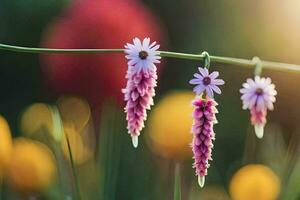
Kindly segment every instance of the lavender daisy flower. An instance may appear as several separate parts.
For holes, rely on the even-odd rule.
[[[225,82],[221,79],[215,79],[219,76],[219,72],[212,72],[210,75],[207,68],[201,68],[199,67],[198,69],[200,73],[195,73],[194,76],[195,78],[191,80],[190,80],[189,84],[198,85],[194,87],[193,91],[198,95],[199,95],[205,91],[210,98],[213,98],[213,92],[216,92],[217,94],[221,94],[221,91],[218,86],[221,85],[223,85]]]
[[[249,109],[251,114],[251,122],[254,126],[256,134],[258,138],[263,138],[264,128],[266,121],[267,110],[274,110],[274,105],[272,104],[276,101],[275,97],[277,93],[275,89],[275,85],[271,83],[271,78],[263,78],[256,76],[254,80],[249,78],[243,85],[243,87],[240,91],[242,95],[241,99],[243,103],[243,109]]]
[[[211,156],[213,145],[212,143],[215,138],[215,134],[213,130],[213,124],[217,123],[215,115],[218,112],[216,108],[217,104],[213,99],[208,97],[205,99],[201,99],[203,98],[198,99],[196,98],[193,102],[194,107],[195,107],[193,115],[194,119],[192,130],[193,135],[194,135],[192,144],[192,148],[194,156],[194,162],[193,166],[196,170],[196,174],[198,177],[198,182],[200,187],[204,187],[205,177],[207,174],[207,170],[209,167],[209,160],[212,160]]]
[[[127,121],[127,127],[128,131],[132,138],[132,142],[135,149],[138,145],[138,137],[140,134],[140,132],[144,126],[144,121],[146,120],[147,116],[146,110],[149,110],[151,105],[153,105],[153,98],[155,95],[155,88],[157,84],[157,70],[155,64],[161,62],[158,60],[162,57],[158,56],[157,49],[160,47],[154,42],[150,44],[150,38],[145,38],[142,43],[138,38],[133,38],[133,44],[126,44],[125,46],[126,50],[124,51],[129,55],[125,55],[128,60],[128,70],[126,75],[127,83],[126,88],[121,91],[124,93],[124,99],[126,102],[125,111],[127,115],[126,117]]]

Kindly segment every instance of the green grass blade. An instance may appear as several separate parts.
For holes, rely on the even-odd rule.
[[[175,166],[174,187],[174,191],[173,200],[181,200],[181,185],[180,170],[180,164],[178,163],[177,162]]]

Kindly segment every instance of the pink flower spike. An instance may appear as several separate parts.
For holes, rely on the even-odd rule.
[[[204,99],[196,97],[196,98],[192,103],[194,106],[194,121],[192,129],[193,136],[192,148],[194,156],[194,162],[193,167],[195,168],[196,174],[198,177],[198,182],[201,187],[203,187],[205,182],[205,177],[207,174],[207,170],[209,167],[209,160],[212,160],[211,156],[213,145],[212,143],[215,138],[215,134],[213,130],[213,126],[217,121],[215,115],[217,112],[216,108],[217,104],[214,100],[208,97]]]
[[[241,99],[243,103],[243,109],[249,109],[251,116],[251,122],[255,129],[255,132],[258,138],[262,138],[264,133],[264,127],[266,123],[267,110],[273,110],[274,106],[273,104],[276,100],[275,96],[277,95],[277,91],[275,89],[275,85],[271,83],[271,78],[263,78],[256,76],[254,80],[252,79],[247,79],[246,83],[243,84],[243,88],[239,90],[242,94]]]
[[[153,98],[155,95],[155,88],[157,84],[157,71],[155,63],[159,63],[160,57],[157,51],[159,47],[156,42],[150,43],[150,39],[146,38],[142,41],[137,38],[133,38],[133,44],[126,43],[125,48],[126,57],[128,60],[128,68],[126,76],[127,82],[126,88],[121,91],[124,93],[124,100],[126,101],[125,112],[126,112],[127,126],[128,131],[132,138],[132,144],[136,149],[138,145],[138,137],[141,131],[144,126],[144,121],[146,120],[147,116],[146,110],[149,110],[151,105],[153,105]]]

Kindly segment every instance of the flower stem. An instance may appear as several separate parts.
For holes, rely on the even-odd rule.
[[[122,49],[62,49],[44,48],[37,48],[25,47],[9,45],[4,44],[0,44],[0,49],[8,51],[16,52],[29,53],[37,54],[42,53],[116,53],[120,52],[121,53],[125,51]]]
[[[259,57],[255,57],[251,60],[256,63],[255,69],[254,72],[255,77],[256,76],[261,76],[262,70],[262,63]]]
[[[0,50],[16,52],[29,53],[39,54],[40,53],[124,53],[124,49],[63,49],[41,48],[36,48],[16,46],[4,44],[0,44]],[[211,63],[212,62],[227,64],[234,65],[245,67],[250,67],[252,68],[256,66],[256,64],[253,60],[237,58],[228,57],[214,56],[210,56]],[[277,62],[269,61],[261,61],[263,68],[268,69],[272,69],[282,71],[296,71],[300,72],[300,65],[297,65]],[[182,53],[166,51],[159,51],[160,56],[173,58],[193,60],[203,60],[204,56],[200,54],[196,54]]]
[[[0,200],[2,200],[3,184],[3,179],[1,176],[0,181]]]
[[[180,173],[180,163],[176,163],[175,166],[174,181],[174,189],[173,200],[181,200],[181,182],[180,178],[181,180]]]
[[[72,170],[74,178],[75,187],[76,193],[77,198],[75,199],[80,200],[81,200],[81,196],[80,191],[79,182],[77,174],[75,165],[72,152],[71,150],[71,146],[69,140],[68,135],[65,135],[67,143],[70,159]]]

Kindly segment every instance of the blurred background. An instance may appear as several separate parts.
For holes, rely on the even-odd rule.
[[[213,157],[204,188],[200,190],[192,166],[192,157],[189,145],[192,137],[190,132],[192,108],[189,104],[194,97],[188,82],[201,62],[165,58],[159,66],[159,77],[155,105],[149,115],[145,128],[142,133],[138,149],[132,148],[131,139],[127,133],[121,90],[125,85],[126,62],[123,54],[50,54],[36,55],[0,51],[0,58],[0,153],[1,199],[96,199],[111,200],[115,199],[130,200],[172,199],[175,165],[180,166],[182,200],[251,200],[300,199],[300,171],[299,146],[300,136],[299,73],[263,70],[263,76],[270,76],[275,84],[278,94],[274,112],[268,112],[268,122],[263,140],[257,139],[249,122],[249,113],[241,109],[239,89],[247,77],[253,77],[253,69],[214,63],[211,69],[219,71],[226,84],[222,89],[223,94],[216,97],[219,111],[217,116],[219,123],[215,126],[216,138],[213,151]],[[265,0],[239,1],[167,0],[11,0],[0,0],[0,43],[33,47],[72,48],[121,48],[134,37],[150,37],[162,45],[161,49],[181,52],[200,53],[205,50],[214,55],[252,59],[253,55],[265,60],[300,64],[300,13],[300,2],[296,0],[277,1]]]

